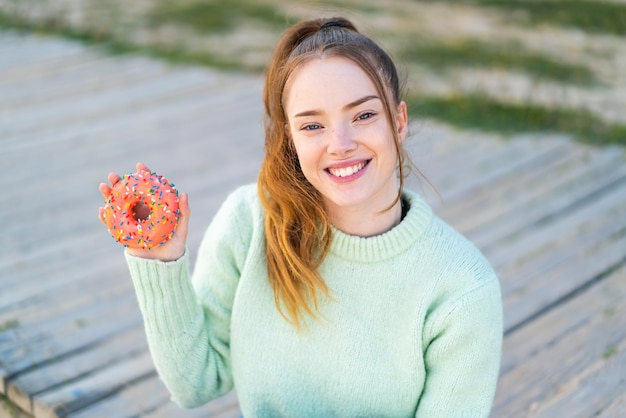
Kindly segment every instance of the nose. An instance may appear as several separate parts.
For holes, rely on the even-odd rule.
[[[327,146],[327,153],[334,155],[343,156],[349,154],[356,149],[357,145],[350,130],[343,126],[339,126],[332,128],[329,132],[329,136]]]

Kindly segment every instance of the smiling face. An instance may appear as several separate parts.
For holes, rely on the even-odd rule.
[[[303,173],[307,179],[322,195],[324,206],[331,220],[341,213],[378,213],[388,208],[397,196],[399,187],[396,172],[398,157],[394,141],[393,130],[397,129],[400,142],[404,139],[407,129],[406,105],[402,101],[393,111],[398,124],[395,129],[388,121],[382,100],[373,82],[361,68],[349,59],[339,57],[313,58],[293,73],[286,86],[284,105],[288,123],[286,128],[293,142]]]

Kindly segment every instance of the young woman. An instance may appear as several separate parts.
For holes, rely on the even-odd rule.
[[[179,229],[171,241],[151,251],[127,250],[126,256],[144,318],[148,341],[158,372],[178,403],[188,408],[201,405],[236,388],[244,417],[488,417],[499,372],[502,334],[502,311],[499,281],[479,250],[434,215],[420,195],[403,188],[407,159],[402,144],[407,133],[407,109],[400,97],[398,75],[389,55],[346,20],[337,18],[301,22],[288,29],[281,38],[267,72],[264,96],[266,112],[266,156],[256,185],[242,186],[228,197],[206,231],[194,271],[190,277],[185,242],[190,213],[186,194],[181,195]],[[100,189],[105,196],[111,187],[102,183]],[[120,177],[111,173],[108,180],[114,184]]]

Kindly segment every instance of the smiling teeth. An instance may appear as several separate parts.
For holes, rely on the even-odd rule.
[[[329,172],[333,175],[337,177],[345,177],[350,176],[356,173],[362,169],[365,165],[365,164],[366,163],[362,162],[358,164],[353,166],[342,168],[329,168]]]

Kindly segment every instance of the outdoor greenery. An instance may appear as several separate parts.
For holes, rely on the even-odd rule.
[[[424,97],[408,96],[407,102],[411,115],[420,118],[427,117],[440,119],[459,127],[466,128],[479,128],[484,130],[512,134],[522,132],[544,131],[569,134],[580,140],[599,145],[626,143],[626,125],[611,124],[586,111],[577,109],[551,108],[528,104],[506,103],[478,94],[470,94],[461,96],[441,97]]]
[[[151,56],[155,58],[162,59],[174,64],[190,64],[207,66],[223,70],[236,70],[243,71],[248,70],[238,62],[228,60],[205,51],[201,52],[193,52],[180,48],[158,45],[148,47],[135,44],[117,38],[106,32],[83,30],[65,26],[57,19],[42,20],[33,23],[28,21],[17,19],[0,12],[0,28],[23,30],[46,34],[59,34],[67,38],[96,45],[111,54],[123,54],[138,53]]]
[[[285,18],[281,16],[275,7],[254,1],[244,0],[214,1],[176,1],[158,0],[154,12],[148,17],[152,24],[157,25],[168,22],[181,23],[202,31],[224,32],[236,29],[238,24],[244,23],[245,19],[261,21],[271,26],[285,27]]]
[[[0,331],[4,331],[15,328],[19,326],[19,320],[13,319],[9,320],[8,320],[2,323],[0,323]]]
[[[423,65],[439,70],[455,67],[471,67],[490,68],[506,70],[514,70],[526,73],[535,78],[589,86],[597,83],[591,70],[587,67],[557,61],[550,57],[536,53],[527,51],[519,44],[488,42],[475,39],[462,38],[453,43],[432,41],[431,43],[417,42],[412,43],[399,54],[403,60]]]
[[[423,0],[421,1],[480,5],[478,6],[502,9],[513,13],[509,15],[518,18],[522,23],[535,24],[547,24],[574,28],[594,33],[605,33],[621,35],[626,35],[626,4],[620,4],[616,2],[591,0]]]
[[[376,37],[382,37],[394,56],[409,68],[425,68],[442,77],[470,68],[485,71],[510,72],[523,74],[538,82],[588,89],[607,88],[605,81],[594,69],[593,57],[581,62],[527,47],[520,42],[507,39],[480,38],[463,34],[447,37],[426,35],[407,25],[403,30],[373,23],[367,32]],[[408,98],[413,117],[432,117],[461,127],[508,133],[538,131],[562,132],[594,144],[626,144],[626,125],[606,120],[585,108],[569,106],[553,107],[530,101],[523,103],[460,89],[456,88],[453,93],[437,93],[417,88],[408,89],[421,92]],[[292,1],[287,9],[276,0],[180,0],[175,2],[164,0],[145,0],[151,5],[136,24],[151,30],[183,28],[200,36],[227,35],[252,25],[266,29],[273,39],[300,15],[291,12],[291,6],[306,5],[306,1]],[[113,53],[142,53],[175,63],[203,65],[226,70],[261,72],[264,66],[244,60],[240,51],[231,52],[229,45],[216,49],[191,48],[185,42],[186,34],[171,42],[137,43],[112,21],[108,24],[78,26],[70,24],[58,14],[32,20],[18,13],[11,14],[0,8],[0,27],[57,34],[98,45]],[[546,25],[614,36],[626,35],[626,3],[582,0],[419,0],[425,2],[476,8],[494,13],[508,26],[515,25],[523,30],[534,30],[535,25]],[[330,0],[320,2],[329,7],[341,8],[362,14],[374,22],[386,13],[390,16],[403,12],[401,8],[390,11],[390,5],[366,2]],[[258,49],[269,54],[273,44]],[[50,0],[36,0],[43,4]],[[408,0],[404,4],[413,4]]]
[[[17,417],[19,412],[15,406],[10,402],[5,394],[1,393],[0,394],[0,404],[2,404],[4,408],[4,410],[8,413],[11,418]],[[2,409],[0,409],[0,412],[2,412]]]

